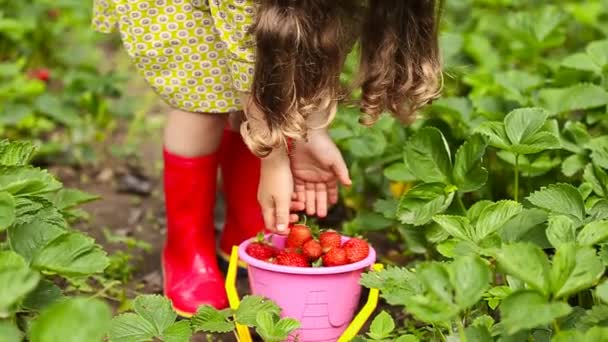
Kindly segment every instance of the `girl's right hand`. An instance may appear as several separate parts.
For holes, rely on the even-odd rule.
[[[295,200],[293,178],[290,167],[290,162],[285,148],[274,150],[270,155],[262,159],[261,164],[261,170],[258,191],[258,200],[261,207],[266,228],[270,231],[280,234],[287,234],[289,223],[297,222],[298,216],[289,212],[303,210],[306,205],[302,202]]]

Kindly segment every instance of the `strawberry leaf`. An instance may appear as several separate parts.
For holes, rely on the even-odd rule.
[[[511,219],[522,211],[522,205],[514,201],[504,201],[500,201],[487,206],[482,210],[476,223],[473,235],[476,242],[479,242],[491,234],[495,233],[500,229]]]
[[[602,136],[595,138],[590,141],[587,146],[591,151],[591,158],[596,165],[605,169],[608,169],[608,136]]]
[[[427,183],[431,183],[436,182],[450,185],[451,181],[452,170],[449,147],[443,135],[438,129],[427,127],[419,130],[414,136],[410,138],[405,146],[404,156],[407,167],[417,178],[422,180]]]
[[[570,184],[560,183],[550,185],[547,187],[532,193],[527,199],[536,206],[559,214],[568,215],[581,221],[583,221],[585,214],[585,209],[582,196],[578,190]]]
[[[56,273],[63,276],[68,276],[89,275],[101,272],[108,266],[109,262],[106,253],[97,245],[93,239],[82,234],[74,232],[61,235],[53,240],[34,256],[32,263],[33,267],[42,271]]]
[[[565,243],[574,242],[576,238],[575,233],[577,227],[575,222],[567,216],[563,215],[553,215],[549,217],[548,226],[546,233],[548,239],[551,244],[556,248]]]
[[[152,340],[155,335],[155,330],[153,325],[137,314],[129,312],[117,316],[112,319],[111,326],[109,333],[109,342],[124,342],[147,341]]]
[[[548,118],[548,114],[544,109],[538,108],[521,108],[513,110],[504,118],[505,130],[511,144],[512,145],[524,144],[542,128]]]
[[[280,319],[275,315],[267,311],[263,311],[256,314],[256,332],[261,336],[264,341],[273,342],[281,342],[288,338],[289,334],[297,329],[300,325],[296,320],[288,318]]]
[[[553,265],[551,271],[551,281],[552,291],[555,298],[566,298],[572,294],[587,289],[596,283],[604,273],[604,266],[593,248],[589,246],[578,246],[573,243],[560,245],[553,259]]]
[[[205,305],[200,307],[192,319],[192,325],[195,331],[203,331],[211,333],[224,333],[233,331],[235,328],[235,324],[229,319],[232,315],[232,310],[228,309],[222,310],[218,310],[208,305]]]
[[[68,342],[95,341],[101,341],[110,327],[111,313],[109,306],[101,300],[84,298],[74,298],[56,303],[44,310],[32,325],[30,336],[30,341],[35,342],[59,341]]]
[[[550,267],[547,257],[543,251],[537,246],[527,243],[516,243],[518,244],[503,245],[497,254],[497,259],[501,267],[505,270],[507,274],[511,275],[527,283],[533,288],[544,294],[548,294],[550,287],[550,281],[549,277]]]
[[[385,311],[381,311],[373,320],[370,326],[368,336],[373,339],[378,341],[383,340],[389,339],[391,335],[395,328],[395,323],[392,317]]]
[[[189,321],[180,321],[174,323],[165,329],[162,335],[162,340],[165,342],[186,342],[190,341],[193,333],[191,325]]]
[[[504,300],[500,306],[500,310],[502,317],[502,323],[507,334],[511,335],[526,329],[530,329],[545,325],[560,317],[564,316],[571,312],[572,308],[567,304],[562,302],[547,302],[547,300],[542,294],[532,290],[520,290],[512,294]]]
[[[2,140],[0,143],[0,165],[9,166],[23,166],[27,164],[31,159],[36,151],[36,147],[32,143],[28,141],[18,141],[10,142],[6,140]]]
[[[145,296],[140,296],[135,299],[133,304],[134,310],[137,314],[147,321],[151,323],[155,330],[155,336],[159,336],[171,325],[175,322],[177,315],[173,310],[170,302],[167,298],[157,295],[143,295]]]
[[[0,293],[3,293],[0,297],[0,317],[6,317],[14,310],[14,305],[20,301],[31,291],[37,286],[40,278],[39,274],[28,267],[24,259],[12,251],[0,251]]]
[[[605,106],[608,102],[608,93],[601,87],[593,84],[581,83],[565,88],[546,88],[539,91],[539,97],[542,106],[546,108],[551,112],[555,114],[568,112],[576,110],[581,110],[595,108]]]
[[[448,208],[452,202],[454,195],[454,191],[449,191],[443,183],[424,183],[414,187],[403,196],[399,204],[397,211],[397,218],[404,224],[423,225],[431,221],[432,217],[437,214],[442,212]]]
[[[2,336],[4,342],[19,342],[23,341],[22,333],[21,332],[14,323],[7,321],[0,321],[0,336]]]
[[[257,313],[262,312],[267,312],[274,315],[280,315],[280,308],[273,302],[269,300],[259,296],[245,296],[242,300],[238,308],[235,313],[235,319],[238,323],[249,326],[251,327],[255,325]]]
[[[59,190],[62,185],[50,174],[47,171],[29,166],[0,166],[0,192],[5,191],[10,193],[14,196],[30,196],[39,195]]]
[[[584,226],[578,234],[576,239],[579,244],[583,245],[587,245],[591,246],[608,241],[608,220],[600,220],[591,222]]]
[[[476,134],[470,138],[457,150],[455,160],[453,175],[454,182],[461,192],[469,192],[474,191],[480,188],[486,183],[488,175],[487,171],[482,165],[482,159],[485,153],[486,148],[488,144],[488,139],[482,135]]]
[[[16,205],[15,200],[11,194],[7,192],[0,192],[0,232],[6,230],[14,221],[16,216],[15,211],[16,213]]]
[[[593,192],[599,196],[604,197],[608,197],[608,174],[601,168],[592,164],[588,164],[585,168],[583,176],[584,180],[592,185]]]

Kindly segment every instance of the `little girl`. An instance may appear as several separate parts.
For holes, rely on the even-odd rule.
[[[227,304],[222,275],[216,263],[213,213],[217,167],[221,168],[226,207],[226,219],[219,245],[219,253],[227,256],[231,247],[263,230],[285,233],[289,223],[298,219],[292,212],[305,210],[308,215],[324,216],[338,196],[337,184],[350,185],[350,180],[342,156],[328,135],[327,126],[335,114],[336,102],[343,98],[339,81],[342,64],[354,41],[359,40],[360,51],[361,123],[371,126],[385,110],[408,122],[417,110],[438,95],[440,67],[437,39],[437,20],[439,8],[433,0],[94,0],[93,28],[106,34],[118,28],[125,48],[139,72],[151,86],[173,109],[169,114],[164,133],[164,184],[167,220],[167,236],[162,259],[165,293],[181,315],[190,316],[204,303],[223,309]]]

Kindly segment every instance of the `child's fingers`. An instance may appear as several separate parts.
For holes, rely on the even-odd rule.
[[[297,201],[292,199],[290,203],[290,211],[292,212],[296,212],[304,210],[306,206],[304,202]]]
[[[295,191],[294,192],[297,198],[297,201],[304,203],[306,202],[306,189],[304,184],[303,183],[301,184],[296,184],[294,188]]]
[[[266,229],[272,232],[277,232],[275,222],[275,210],[273,206],[264,206],[262,203],[262,211],[264,222]]]
[[[306,213],[309,215],[314,215],[316,212],[316,192],[314,183],[306,183],[305,188]]]
[[[291,195],[290,195],[283,198],[279,197],[275,199],[275,221],[276,225],[275,228],[279,234],[286,234],[289,223],[290,215],[290,203],[291,203],[290,199]]]
[[[299,221],[299,216],[296,214],[290,214],[290,223],[295,223]]]
[[[346,186],[351,186],[352,182],[350,178],[348,169],[344,160],[342,156],[340,154],[336,159],[335,163],[332,166],[332,170],[335,174],[340,182],[341,183]]]
[[[326,184],[324,183],[316,183],[315,185],[316,197],[316,210],[317,214],[319,217],[323,217],[327,216],[327,191]]]
[[[337,203],[338,201],[339,196],[337,184],[332,182],[326,185],[327,187],[327,195],[329,203],[329,205],[333,205]]]

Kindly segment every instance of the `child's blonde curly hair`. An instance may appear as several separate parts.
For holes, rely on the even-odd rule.
[[[342,64],[355,39],[360,39],[360,69],[356,86],[360,86],[362,91],[360,106],[362,113],[360,123],[371,126],[385,110],[404,122],[411,122],[417,110],[438,96],[440,91],[441,67],[438,44],[438,20],[441,1],[429,0],[371,0],[367,1],[343,0],[261,0],[253,32],[256,42],[256,63],[251,95],[252,104],[263,112],[261,125],[245,121],[241,129],[246,142],[256,155],[264,157],[274,149],[285,144],[286,139],[300,139],[306,137],[308,117],[314,112],[334,113],[329,107],[344,97],[339,78]]]

